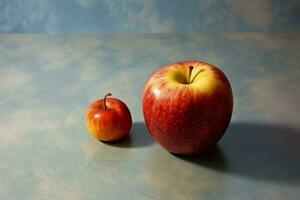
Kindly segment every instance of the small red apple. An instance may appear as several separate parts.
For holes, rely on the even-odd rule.
[[[106,98],[111,95],[111,93],[107,93],[104,98],[96,101],[90,104],[85,114],[85,120],[86,126],[89,132],[97,139],[103,141],[114,141],[118,140],[122,138],[128,134],[132,126],[132,120],[130,112],[128,108],[125,103],[120,100],[116,98]]]
[[[174,63],[163,67],[154,72],[145,85],[142,97],[143,112],[146,125],[153,138],[163,147],[170,152],[180,154],[199,154],[218,142],[223,135],[230,122],[233,108],[233,99],[232,90],[229,81],[221,70],[210,64],[200,61],[193,60],[189,61],[183,61]]]

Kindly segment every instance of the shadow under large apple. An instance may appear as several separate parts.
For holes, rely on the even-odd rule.
[[[278,181],[292,184],[296,182],[300,182],[300,131],[296,129],[283,125],[251,123],[239,123],[235,122],[230,125],[224,136],[216,147],[204,154],[196,157],[184,156],[177,156],[177,157],[200,166],[204,166],[225,172],[246,176],[250,178],[271,181]]]

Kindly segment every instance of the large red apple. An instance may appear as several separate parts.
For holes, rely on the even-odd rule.
[[[199,154],[218,142],[223,135],[230,122],[233,108],[233,99],[232,90],[229,81],[221,70],[210,64],[200,61],[193,60],[189,61],[183,61],[174,63],[163,67],[154,72],[145,85],[142,100],[143,112],[147,128],[154,139],[163,147],[170,152],[180,154]]]
[[[103,141],[113,141],[118,140],[122,138],[128,134],[131,128],[132,124],[132,120],[130,112],[128,108],[125,103],[120,100],[116,98],[106,98],[112,94],[108,93],[104,98],[96,101],[90,104],[85,114],[85,120],[86,126],[89,132],[97,139]]]

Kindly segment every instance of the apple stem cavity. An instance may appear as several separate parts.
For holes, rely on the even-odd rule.
[[[111,93],[107,93],[105,96],[103,101],[104,109],[107,109],[106,100],[107,97],[113,95]]]
[[[204,69],[202,69],[198,71],[192,79],[190,83],[193,83],[194,79],[198,76],[198,74],[204,71]]]
[[[191,77],[192,71],[194,67],[193,66],[189,66],[189,71],[188,80],[188,84],[192,83],[191,82],[190,79],[191,81]]]

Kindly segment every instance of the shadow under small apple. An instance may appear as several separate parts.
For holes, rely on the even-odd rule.
[[[145,146],[152,145],[154,142],[150,135],[149,134],[146,126],[144,122],[135,122],[132,124],[132,128],[129,134],[123,138],[120,139],[120,140],[112,142],[104,142],[105,144],[117,147],[124,148],[128,148],[141,147]]]
[[[240,122],[233,122],[228,129],[218,145],[202,155],[196,156],[180,156],[176,155],[177,157],[200,166],[205,166],[228,173],[236,174],[249,177],[250,178],[271,181],[278,181],[292,184],[296,182],[300,182],[300,130],[283,125],[273,124],[267,124]]]

